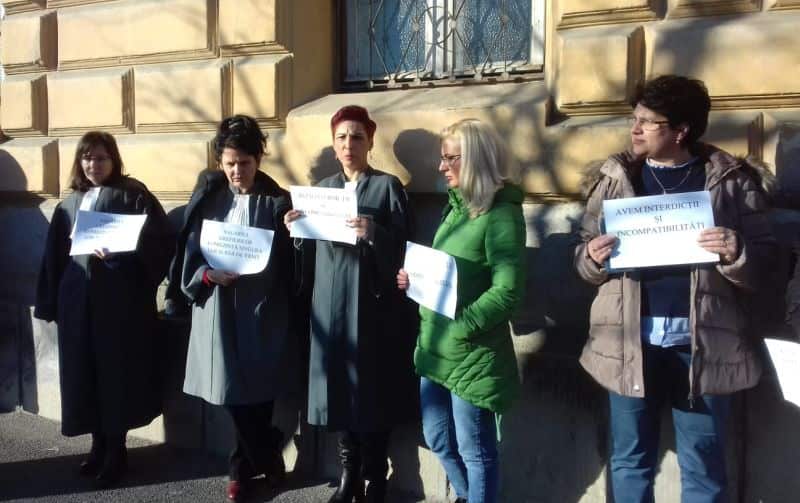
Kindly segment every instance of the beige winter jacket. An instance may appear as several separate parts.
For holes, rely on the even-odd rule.
[[[692,361],[690,369],[690,397],[706,394],[725,394],[757,385],[762,369],[755,347],[757,335],[749,331],[745,297],[757,289],[762,270],[774,250],[774,240],[765,216],[766,202],[755,172],[747,163],[709,145],[699,145],[696,154],[706,160],[706,189],[710,191],[716,225],[730,228],[738,233],[740,252],[734,264],[700,264],[691,266],[690,286],[690,321],[692,340]],[[626,151],[611,157],[600,167],[598,179],[589,185],[589,196],[582,222],[574,260],[577,271],[584,280],[599,287],[590,311],[590,333],[580,359],[582,366],[604,387],[619,394],[635,397],[645,397],[640,319],[640,287],[638,271],[610,274],[587,255],[586,243],[598,235],[602,219],[602,200],[635,196],[631,180],[639,176],[644,162]]]

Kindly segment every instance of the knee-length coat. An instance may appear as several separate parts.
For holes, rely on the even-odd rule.
[[[172,233],[161,205],[142,183],[130,177],[124,177],[101,188],[94,211],[122,214],[148,214],[135,252],[118,254],[104,261],[92,255],[69,256],[71,242],[70,235],[85,192],[75,191],[56,206],[48,232],[45,251],[39,276],[34,316],[47,321],[56,321],[58,328],[59,360],[63,435],[71,436],[93,432],[116,434],[147,424],[160,413],[161,396],[158,375],[156,317],[156,289],[166,273],[172,250]]]
[[[209,269],[200,249],[200,237],[203,219],[223,221],[231,205],[234,195],[223,173],[218,171],[208,174],[195,192],[186,209],[188,222],[179,239],[186,239],[182,270],[182,290],[192,303],[191,332],[186,365],[184,392],[216,405],[235,405],[261,403],[272,400],[291,388],[297,364],[289,323],[289,316],[292,270],[292,249],[282,216],[290,209],[289,194],[263,172],[257,172],[249,203],[250,226],[275,231],[268,266],[260,273],[240,276],[229,287],[216,284],[205,285],[202,274]]]
[[[309,393],[308,422],[315,425],[327,425],[330,430],[347,430],[359,432],[381,431],[410,418],[416,413],[417,388],[412,366],[413,349],[416,333],[415,308],[396,287],[396,275],[402,263],[406,241],[410,235],[412,222],[407,196],[398,178],[369,167],[361,176],[356,187],[359,214],[373,217],[374,237],[371,243],[361,240],[355,245],[318,240],[316,246],[310,329]],[[343,188],[347,179],[341,172],[320,181],[319,187]]]

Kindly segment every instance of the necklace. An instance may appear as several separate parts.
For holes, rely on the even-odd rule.
[[[677,189],[685,183],[688,179],[691,174],[693,169],[693,165],[690,165],[685,176],[683,178],[679,183],[673,186],[668,188],[664,186],[656,174],[654,168],[649,164],[647,164],[653,177],[661,189],[663,194],[667,194],[669,191],[673,191]]]

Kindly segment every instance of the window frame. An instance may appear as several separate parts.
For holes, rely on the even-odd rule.
[[[348,80],[348,53],[347,0],[340,0],[336,2],[335,24],[335,34],[338,60],[336,66],[335,82],[339,91],[348,92],[378,91],[392,89],[427,88],[461,85],[532,81],[543,80],[547,45],[546,18],[549,6],[547,0],[531,0],[531,39],[530,62],[520,68],[516,68],[509,72],[496,68],[484,73],[459,72],[459,70],[445,72],[444,76],[419,79],[410,76],[416,72],[412,70],[401,79],[363,80]],[[447,49],[437,49],[437,65],[445,63],[443,53],[450,52],[451,60],[456,59],[454,36],[450,35]],[[433,0],[449,4],[457,0]],[[437,66],[435,72],[439,72],[441,67]],[[424,30],[429,31],[427,22]]]

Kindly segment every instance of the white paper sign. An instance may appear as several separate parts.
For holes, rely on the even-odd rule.
[[[409,275],[409,287],[406,293],[408,297],[426,307],[451,319],[455,319],[457,296],[457,271],[455,259],[451,256],[441,251],[411,242],[407,242],[405,260],[403,268]]]
[[[776,371],[777,376],[784,399],[791,402],[796,405],[800,406],[800,344],[788,341],[775,339],[765,339],[769,354]]]
[[[275,231],[204,219],[202,225],[200,241],[201,252],[211,268],[234,272],[242,275],[259,273],[265,269],[269,260]]]
[[[605,223],[605,233],[617,235],[618,243],[609,260],[610,269],[625,269],[642,267],[698,263],[719,262],[719,256],[703,249],[696,243],[701,230],[715,226],[709,191],[699,191],[676,194],[607,200],[603,201],[603,207]]]
[[[142,228],[147,218],[146,214],[130,215],[78,210],[71,243],[70,256],[89,254],[93,254],[95,250],[103,249],[113,253],[135,251]]]
[[[357,198],[355,190],[347,189],[295,186],[290,186],[290,190],[293,208],[300,211],[304,216],[292,222],[290,235],[293,237],[334,241],[355,244],[357,239],[354,229],[346,225],[346,220],[358,216]]]

